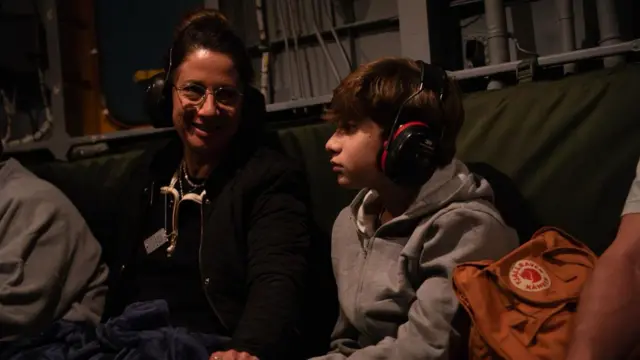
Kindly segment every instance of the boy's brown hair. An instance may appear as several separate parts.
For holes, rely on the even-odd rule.
[[[420,88],[420,67],[415,61],[405,58],[395,58],[387,57],[362,65],[346,77],[333,92],[331,105],[324,115],[324,119],[336,124],[339,128],[346,129],[367,119],[371,120],[383,129],[384,141],[388,137],[397,112],[403,102]],[[426,89],[407,103],[401,114],[400,123],[405,123],[409,120],[419,120],[440,127],[443,133],[435,163],[439,167],[449,164],[456,154],[456,139],[464,120],[464,110],[462,105],[460,89],[454,80],[449,79],[447,95],[442,104],[433,91]]]

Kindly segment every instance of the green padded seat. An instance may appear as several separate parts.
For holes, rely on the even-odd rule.
[[[496,91],[475,93],[466,96],[464,102],[467,119],[459,137],[458,152],[463,161],[483,164],[510,178],[530,209],[536,223],[561,227],[586,243],[599,254],[606,248],[615,235],[621,209],[640,154],[640,66],[635,63],[618,68],[598,71],[554,81],[528,83]],[[317,124],[278,129],[278,137],[283,149],[291,156],[299,160],[305,168],[311,191],[313,217],[321,228],[328,234],[339,210],[348,204],[354,194],[337,186],[324,145],[333,131],[332,124]],[[97,183],[109,187],[120,176],[128,171],[129,164],[140,154],[140,150],[127,153],[82,160],[71,163],[44,164],[33,168],[37,173],[60,187],[78,206],[93,227],[99,227],[99,208],[104,199],[93,191],[90,195],[83,184]]]
[[[529,83],[497,91],[471,94],[465,98],[466,121],[459,138],[459,157],[465,161],[487,163],[512,179],[530,206],[538,223],[561,227],[587,244],[598,253],[603,252],[615,236],[621,211],[640,155],[640,64],[633,64],[614,69],[598,71],[555,81]]]

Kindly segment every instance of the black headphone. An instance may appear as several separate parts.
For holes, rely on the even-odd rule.
[[[416,61],[420,68],[420,88],[405,100],[397,111],[393,124],[390,130],[388,139],[383,145],[378,155],[378,164],[383,173],[394,182],[405,185],[421,185],[431,177],[437,166],[436,158],[443,135],[443,127],[440,121],[426,121],[422,119],[409,119],[401,121],[401,115],[408,102],[425,90],[433,91],[442,110],[444,100],[448,94],[448,76],[442,68],[420,61]]]
[[[169,84],[173,63],[173,44],[169,50],[167,64],[163,72],[155,75],[150,79],[151,82],[145,90],[145,108],[154,128],[164,128],[173,126],[172,117],[172,102]]]

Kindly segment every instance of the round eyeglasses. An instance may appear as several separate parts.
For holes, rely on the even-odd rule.
[[[216,104],[228,107],[237,107],[243,95],[238,89],[232,87],[224,86],[218,87],[211,90],[199,84],[188,84],[179,87],[174,86],[180,97],[183,106],[191,106],[199,108],[204,104],[209,93],[212,95]]]

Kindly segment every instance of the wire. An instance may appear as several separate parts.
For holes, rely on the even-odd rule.
[[[44,75],[41,69],[39,67],[38,69],[40,92],[44,108],[43,109],[45,118],[43,123],[30,135],[25,136],[19,139],[13,140],[6,143],[9,146],[20,144],[24,144],[39,141],[47,134],[50,132],[53,126],[53,116],[51,110],[50,101],[48,101],[46,83],[45,85]]]
[[[347,66],[347,69],[352,69],[353,65],[352,60],[350,60],[345,49],[344,48],[342,42],[338,36],[333,24],[329,20],[328,25],[330,30],[340,50],[344,60]],[[331,11],[330,0],[324,1],[320,0],[322,5],[321,6],[321,13],[324,12],[331,19]]]
[[[300,88],[296,88],[293,83],[293,68],[292,64],[294,61],[290,52],[289,45],[289,38],[287,26],[285,26],[284,19],[284,15],[281,7],[280,0],[275,0],[276,10],[276,15],[283,35],[285,48],[286,70],[289,86],[291,87],[290,96],[290,100],[295,100],[300,94],[296,91]]]
[[[470,34],[464,37],[463,40],[474,40],[482,42],[484,46],[485,52],[485,61],[488,66],[490,64],[489,49],[487,41],[487,35],[484,33],[477,33],[475,34]],[[540,55],[534,51],[528,50],[522,47],[519,42],[517,38],[513,33],[509,32],[507,35],[508,39],[512,40],[517,50],[521,53],[537,57]]]
[[[4,145],[11,138],[12,126],[13,119],[16,113],[16,93],[14,87],[13,100],[10,101],[3,89],[0,89],[0,98],[2,99],[3,107],[6,119],[6,130],[4,135],[2,139]]]
[[[51,131],[53,124],[53,116],[51,110],[51,105],[47,93],[48,88],[45,81],[45,77],[39,61],[38,61],[37,66],[40,94],[43,106],[44,116],[45,118],[42,124],[36,129],[34,125],[33,133],[18,139],[7,141],[3,140],[7,146],[29,143],[40,140]],[[36,42],[39,48],[40,43],[39,32],[45,29],[38,6],[35,0],[32,0],[31,2],[38,19],[38,31],[36,34]],[[35,120],[36,124],[38,119],[33,119],[33,114],[28,111],[28,115],[32,121]],[[41,60],[43,54],[40,54],[40,58],[38,60]],[[15,107],[13,110],[15,116]],[[3,100],[7,99],[3,96]],[[6,132],[10,133],[10,129]],[[14,91],[14,98],[16,95]],[[5,106],[5,113],[7,108]]]
[[[528,50],[525,49],[521,47],[519,42],[517,38],[514,34],[510,33],[508,33],[508,37],[513,41],[516,48],[516,49],[522,53],[535,56],[540,56],[536,52]]]
[[[303,73],[300,64],[300,50],[298,46],[299,28],[294,16],[293,6],[290,0],[284,0],[287,6],[289,17],[289,23],[291,26],[293,38],[294,45],[295,63],[297,74],[297,83],[300,97],[302,98],[305,96],[303,92],[302,81]]]
[[[264,19],[263,0],[255,0],[256,14],[257,25],[259,33],[260,45],[262,54],[261,61],[261,70],[260,89],[268,104],[271,102],[269,90],[269,66],[270,58],[269,47]]]
[[[319,30],[315,17],[315,13],[312,13],[311,20],[313,30],[320,45],[322,51],[325,57],[329,63],[331,69],[337,82],[339,83],[341,79],[339,72],[335,63],[330,53],[329,52],[325,42]],[[303,13],[304,14],[307,12]]]
[[[477,15],[466,23],[461,25],[461,28],[466,28],[475,23],[482,18],[482,15]]]
[[[53,116],[51,112],[51,105],[47,95],[47,85],[45,81],[45,76],[38,60],[37,68],[38,72],[38,82],[43,109],[39,111],[35,119],[32,112],[28,111],[27,113],[33,125],[33,133],[25,136],[21,138],[9,141],[11,135],[11,124],[16,114],[15,103],[18,91],[14,91],[14,98],[9,107],[9,100],[1,89],[5,112],[7,115],[7,131],[2,140],[5,145],[9,146],[29,143],[40,140],[52,130],[53,126]],[[45,30],[44,25],[40,16],[40,10],[34,0],[31,3],[38,18],[38,30]],[[44,110],[44,121],[36,129],[38,119]],[[36,42],[39,49],[40,41],[39,31],[36,34]]]

